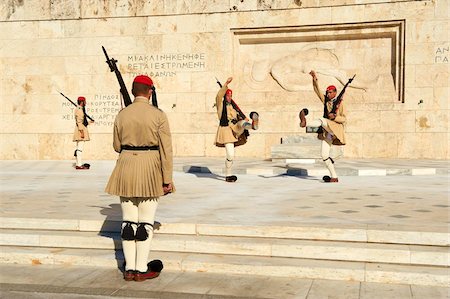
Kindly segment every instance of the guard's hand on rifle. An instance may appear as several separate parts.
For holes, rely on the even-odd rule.
[[[225,85],[227,85],[234,79],[231,77],[229,77],[226,82]]]
[[[80,136],[83,140],[84,138],[84,131],[83,130],[79,130],[80,134]]]
[[[89,121],[90,124],[93,124],[94,122],[94,120]]]
[[[330,120],[334,120],[336,118],[336,114],[334,113],[330,113],[329,112],[328,117]]]
[[[163,184],[163,189],[164,195],[165,195],[172,192],[172,183],[167,183],[169,184]]]

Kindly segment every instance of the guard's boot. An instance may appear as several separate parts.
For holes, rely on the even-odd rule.
[[[259,126],[259,114],[256,112],[254,111],[250,113],[250,117],[252,120],[252,129],[257,130]]]
[[[226,178],[226,182],[235,182],[237,179],[237,177],[233,175],[231,176],[227,176]]]
[[[306,127],[306,117],[309,113],[308,109],[304,108],[300,111],[299,115],[300,121],[300,127]]]
[[[324,182],[329,183],[336,183],[338,182],[338,178],[333,178],[329,176],[324,176],[323,179]]]
[[[83,166],[85,165],[80,165],[82,166],[76,166],[75,168],[78,170],[88,169],[90,168]]]
[[[131,270],[127,270],[125,271],[124,272],[124,280],[126,281],[130,281],[134,280],[136,272],[137,271]]]
[[[143,281],[147,279],[152,279],[158,277],[163,268],[163,264],[162,261],[158,260],[153,260],[147,264],[147,270],[146,272],[142,272],[136,271],[136,273],[134,276],[134,280],[137,281]]]
[[[86,163],[84,163],[83,166],[88,169],[90,168],[90,164]]]
[[[160,274],[160,272],[156,272],[148,270],[147,272],[143,272],[137,271],[135,275],[134,276],[134,280],[139,282],[144,281],[148,279],[152,279],[158,277]]]

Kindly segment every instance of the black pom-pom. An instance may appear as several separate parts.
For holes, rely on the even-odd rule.
[[[257,112],[253,111],[248,115],[251,117],[249,118],[253,120],[255,114],[258,118],[259,116],[259,114]]]
[[[148,239],[148,233],[145,227],[145,224],[141,223],[138,227],[136,232],[136,236],[135,237],[136,241],[144,241]]]
[[[134,231],[131,224],[132,224],[131,222],[127,222],[125,226],[123,227],[122,231],[121,236],[123,240],[132,241],[130,240],[135,240],[135,236]]]
[[[153,260],[147,264],[148,268],[149,271],[154,272],[161,272],[163,268],[163,264],[161,260]]]

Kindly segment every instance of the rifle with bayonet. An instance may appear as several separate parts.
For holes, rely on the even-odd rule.
[[[118,61],[113,58],[110,59],[104,47],[102,46],[103,51],[107,60],[106,61],[109,67],[111,72],[115,72],[120,88],[120,92],[122,95],[125,106],[129,106],[132,102],[121,74],[116,64]]]
[[[61,92],[58,92],[64,97],[71,103],[75,106],[78,107],[78,105],[69,98],[66,96]],[[92,121],[94,121],[94,119],[93,119],[88,115],[85,113],[85,116]]]
[[[346,89],[348,85],[352,82],[356,75],[356,73],[351,79],[350,77],[347,83],[346,83],[336,99],[335,103],[336,103],[333,107],[332,111],[330,113],[336,114],[337,110],[339,107]]]

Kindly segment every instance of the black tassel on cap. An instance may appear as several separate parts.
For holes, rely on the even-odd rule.
[[[153,106],[158,107],[157,99],[156,90],[154,86],[154,84],[151,88],[153,92],[152,93],[152,104]]]

